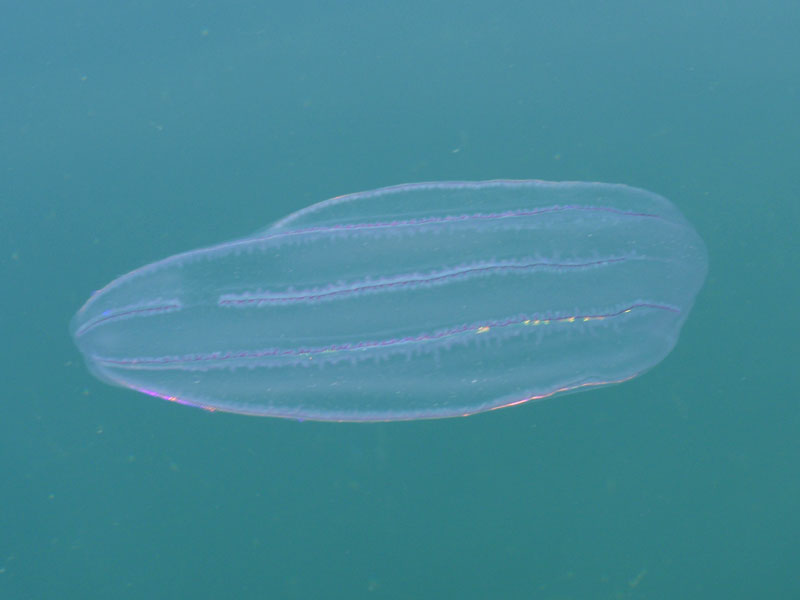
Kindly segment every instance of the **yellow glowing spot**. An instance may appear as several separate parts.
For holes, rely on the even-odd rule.
[[[526,320],[522,323],[525,325],[530,325],[531,321],[530,320]]]
[[[490,330],[490,327],[486,326],[481,326],[483,327],[479,327],[476,331],[477,334],[479,334],[487,332]]]
[[[565,320],[568,322],[573,323],[575,321],[575,317],[570,317]]]
[[[534,325],[538,325],[542,323],[541,322],[539,319],[537,319],[534,321]]]

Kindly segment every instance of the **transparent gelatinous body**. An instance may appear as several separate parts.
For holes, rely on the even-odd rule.
[[[94,375],[108,382],[181,403],[244,414],[341,421],[397,420],[465,415],[558,394],[628,380],[660,362],[672,349],[707,272],[704,242],[673,205],[654,193],[622,185],[577,182],[489,181],[409,184],[333,198],[297,212],[253,236],[173,256],[123,275],[93,295],[72,320],[72,334]]]

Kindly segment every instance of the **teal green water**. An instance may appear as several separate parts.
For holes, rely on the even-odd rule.
[[[169,3],[41,2],[5,6],[0,24],[0,159],[0,275],[3,285],[0,358],[5,386],[0,431],[0,598],[499,598],[586,599],[799,597],[800,405],[798,401],[797,332],[800,129],[800,9],[795,2],[542,2],[293,3],[290,7],[179,1]],[[68,321],[91,292],[124,272],[174,253],[243,236],[299,208],[336,195],[408,181],[525,178],[622,182],[652,190],[672,200],[695,226],[709,248],[710,274],[673,353],[653,371],[626,384],[461,419],[381,424],[311,423],[206,413],[104,385],[88,373],[68,334]]]

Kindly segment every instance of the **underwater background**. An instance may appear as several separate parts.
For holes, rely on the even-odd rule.
[[[0,10],[0,237],[2,413],[0,427],[0,598],[500,598],[583,599],[800,597],[800,403],[798,397],[800,158],[800,4],[786,0],[758,3],[736,1],[378,2],[43,1],[5,4]],[[683,212],[708,245],[709,272],[676,349],[652,371],[623,384],[464,418],[373,424],[321,423],[209,413],[109,386],[91,377],[69,335],[68,321],[92,292],[125,272],[173,254],[247,235],[298,209],[333,196],[407,182],[498,178],[623,182],[663,194]]]

